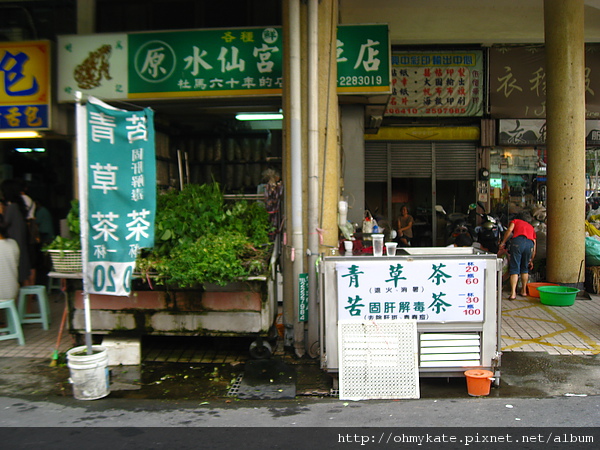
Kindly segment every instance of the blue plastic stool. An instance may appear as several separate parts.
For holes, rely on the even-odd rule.
[[[0,309],[6,309],[6,318],[8,327],[4,328],[0,328],[0,333],[8,332],[6,334],[0,334],[0,340],[18,339],[19,345],[25,345],[25,341],[17,308],[13,299],[2,299],[0,302]]]
[[[59,278],[48,277],[47,288],[47,292],[51,294],[52,290],[56,290],[61,291],[61,279]]]
[[[48,330],[50,323],[50,310],[48,297],[46,287],[42,285],[22,286],[19,292],[18,310],[21,320],[21,324],[32,323],[43,323],[43,330]],[[39,306],[39,313],[27,313],[27,300],[29,295],[35,295],[37,298]]]

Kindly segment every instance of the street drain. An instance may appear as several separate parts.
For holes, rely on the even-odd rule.
[[[239,392],[240,386],[243,378],[243,374],[240,374],[233,383],[229,390],[227,394],[227,397],[236,397]]]

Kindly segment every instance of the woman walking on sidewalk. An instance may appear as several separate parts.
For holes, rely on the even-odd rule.
[[[507,230],[504,235],[500,245],[500,251],[505,250],[506,241],[512,236],[510,247],[508,251],[510,256],[509,263],[510,286],[511,290],[509,300],[514,300],[516,297],[516,292],[518,281],[520,275],[521,281],[521,296],[526,296],[527,283],[529,278],[529,272],[533,267],[533,261],[536,251],[536,233],[534,227],[530,224],[531,220],[531,215],[527,212],[521,212],[516,219],[511,221]]]

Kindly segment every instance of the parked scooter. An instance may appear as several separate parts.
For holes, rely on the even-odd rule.
[[[477,213],[481,223],[475,229],[477,237],[477,240],[483,249],[492,253],[498,253],[499,249],[499,243],[505,230],[505,229],[501,223],[499,218],[495,217],[490,213],[485,212],[485,206],[480,202],[476,203],[483,212],[484,213]]]
[[[450,245],[454,244],[456,237],[462,234],[468,234],[472,241],[475,241],[475,237],[476,235],[474,229],[469,222],[468,218],[468,214],[460,213],[449,213],[446,218],[447,221],[446,226],[446,245]]]

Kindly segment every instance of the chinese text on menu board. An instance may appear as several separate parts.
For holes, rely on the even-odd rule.
[[[338,319],[363,321],[384,320],[413,319],[422,322],[482,322],[484,318],[485,262],[481,261],[467,260],[389,261],[341,262],[336,265],[338,293]]]

